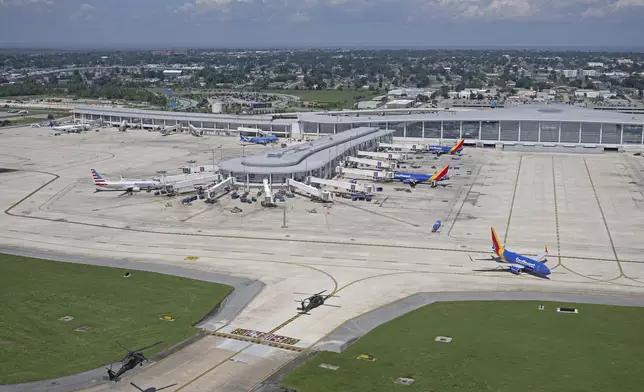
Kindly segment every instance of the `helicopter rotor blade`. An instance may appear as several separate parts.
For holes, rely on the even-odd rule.
[[[135,352],[141,352],[151,348],[160,344],[164,342],[162,341],[160,341],[153,344],[139,349],[134,351]]]
[[[129,353],[133,352],[124,346],[118,341],[115,342],[123,349]]]

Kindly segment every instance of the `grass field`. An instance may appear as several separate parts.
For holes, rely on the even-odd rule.
[[[361,97],[362,100],[371,98],[377,95],[376,93],[365,91],[343,90],[269,90],[260,92],[267,93],[277,93],[297,96],[298,97],[305,101],[317,101],[323,103],[336,103],[334,102],[353,104],[355,101],[356,97]]]
[[[300,392],[379,391],[478,391],[513,392],[519,391],[568,392],[609,391],[640,391],[644,381],[644,308],[573,304],[580,314],[562,314],[555,311],[562,304],[544,303],[546,310],[537,310],[538,302],[520,301],[501,301],[497,302],[456,302],[435,303],[410,313],[377,328],[340,354],[325,352],[318,354],[286,377],[283,384]],[[414,378],[415,382],[408,386],[393,383],[399,377]],[[377,357],[375,362],[356,359],[362,352]],[[453,337],[452,343],[438,343],[433,340],[438,336]],[[319,368],[322,363],[340,366],[336,371]]]
[[[50,261],[0,254],[0,385],[46,379],[93,369],[121,359],[125,353],[114,341],[118,340],[130,349],[137,349],[160,341],[164,342],[144,353],[149,357],[193,335],[197,331],[192,326],[216,306],[233,289],[228,286],[152,273],[132,271],[130,278],[124,278],[125,270],[113,268]],[[170,315],[176,320],[171,322],[159,320],[162,315]],[[78,332],[74,330],[82,326],[90,327],[87,332]],[[59,321],[64,316],[75,317],[70,322]]]

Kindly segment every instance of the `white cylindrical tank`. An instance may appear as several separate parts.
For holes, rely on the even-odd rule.
[[[223,103],[221,102],[214,102],[212,105],[212,113],[222,113],[223,111]]]

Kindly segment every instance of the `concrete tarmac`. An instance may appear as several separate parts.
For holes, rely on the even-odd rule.
[[[534,154],[468,148],[459,161],[449,156],[416,160],[422,168],[404,170],[433,173],[432,167],[450,163],[452,177],[446,187],[431,188],[418,186],[410,193],[394,190],[403,184],[386,184],[373,203],[340,201],[327,209],[300,196],[273,210],[264,210],[258,205],[244,205],[225,197],[215,206],[199,203],[184,207],[178,200],[144,193],[122,198],[113,193],[93,193],[89,168],[94,168],[105,176],[143,177],[182,166],[192,159],[204,165],[220,158],[241,155],[242,148],[234,138],[179,135],[164,138],[157,133],[137,130],[119,133],[113,127],[81,135],[48,136],[47,130],[30,128],[5,131],[0,138],[0,167],[22,170],[0,175],[0,207],[7,212],[0,218],[0,245],[8,248],[66,255],[77,259],[92,258],[190,270],[194,273],[214,273],[263,282],[265,288],[228,324],[214,324],[207,327],[228,334],[242,328],[294,338],[301,349],[310,348],[347,320],[421,292],[518,292],[555,293],[613,297],[644,298],[644,244],[635,237],[644,229],[643,163],[626,155]],[[132,377],[137,385],[159,387],[176,384],[164,391],[221,390],[246,391],[293,357],[297,352],[215,336],[209,336]],[[529,255],[539,253],[547,245],[551,253],[547,261],[553,272],[548,281],[528,275],[515,276],[500,270],[490,259],[490,226],[494,226],[511,250]],[[316,308],[310,316],[297,316],[295,301],[303,296],[294,292],[314,293],[325,289],[338,295],[328,303],[341,306]],[[430,233],[432,223],[439,218],[445,224],[438,233]],[[125,380],[109,390],[133,390]],[[264,150],[262,146],[245,146],[245,154]],[[229,360],[237,355],[247,354],[255,352],[239,362]],[[242,214],[229,213],[234,206],[242,207]]]

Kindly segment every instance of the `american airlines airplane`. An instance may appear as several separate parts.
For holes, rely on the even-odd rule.
[[[145,190],[149,192],[153,190],[159,189],[163,186],[160,181],[147,179],[123,179],[122,177],[117,181],[107,180],[96,171],[91,169],[93,180],[96,187],[96,192],[105,191],[118,191],[125,192],[122,194],[131,194]]]
[[[56,132],[75,133],[80,133],[84,131],[88,131],[92,126],[89,124],[75,124],[60,126],[56,126],[54,122],[50,120],[49,125],[52,131]]]

